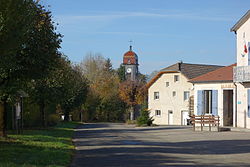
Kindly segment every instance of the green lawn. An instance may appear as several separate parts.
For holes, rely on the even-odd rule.
[[[9,134],[7,139],[0,139],[0,167],[40,167],[44,166],[49,167],[59,167],[68,166],[71,160],[74,148],[71,140],[73,133],[73,128],[79,124],[77,123],[70,122],[68,123],[62,123],[55,127],[50,129],[44,130],[25,130],[22,135]]]

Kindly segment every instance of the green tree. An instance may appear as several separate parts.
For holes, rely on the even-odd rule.
[[[41,125],[44,127],[46,126],[46,112],[45,110],[46,106],[53,104],[55,108],[57,106],[56,105],[60,103],[61,95],[62,97],[61,88],[62,87],[64,80],[64,73],[65,67],[68,62],[67,57],[63,57],[59,59],[57,63],[46,77],[32,81],[29,86],[28,91],[31,96],[32,101],[39,105]]]
[[[62,94],[61,96],[61,100],[60,104],[65,116],[64,119],[65,121],[69,121],[69,116],[70,112],[77,108],[80,108],[85,102],[88,90],[88,86],[87,81],[85,77],[78,66],[72,66],[69,62],[64,69],[64,71],[63,80],[61,90]]]
[[[121,82],[125,81],[126,77],[125,72],[125,67],[121,64],[119,68],[117,69],[117,73],[119,77],[120,81]]]
[[[1,108],[0,113],[0,136],[6,136],[5,128],[6,122],[6,113],[5,106],[10,100],[14,101],[15,97],[19,89],[24,89],[27,87],[27,83],[35,79],[40,79],[47,75],[56,62],[58,57],[57,50],[60,46],[61,39],[60,38],[62,35],[55,33],[55,28],[52,21],[50,12],[45,10],[44,7],[31,0],[6,0],[1,2],[0,9],[0,31],[0,84],[0,102]]]
[[[141,107],[140,111],[140,115],[137,119],[137,125],[142,126],[148,126],[152,125],[153,121],[153,119],[154,118],[150,117],[150,112],[147,107],[146,102],[144,102]]]

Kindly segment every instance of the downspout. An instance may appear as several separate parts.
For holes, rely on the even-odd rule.
[[[235,127],[237,127],[237,103],[238,105],[237,100],[237,87],[236,83],[234,83],[235,89]]]

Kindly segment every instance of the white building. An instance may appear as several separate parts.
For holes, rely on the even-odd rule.
[[[235,86],[233,82],[233,68],[237,65],[235,64],[229,66],[220,68],[214,71],[205,74],[195,78],[191,79],[190,82],[194,84],[194,115],[214,115],[220,117],[220,126],[235,126],[236,121],[235,120],[236,117],[235,112],[235,105],[236,107],[235,100],[236,96],[235,95]]]
[[[180,62],[182,63],[177,63],[166,68],[162,70],[147,84],[148,88],[148,107],[150,111],[150,115],[154,120],[153,124],[168,125],[187,125],[188,123],[189,115],[193,112],[191,108],[192,108],[193,104],[189,97],[193,95],[193,87],[192,83],[188,82],[191,79],[199,76],[222,67],[222,66],[209,65],[191,64],[184,63]]]
[[[235,126],[240,127],[246,128],[250,128],[250,60],[249,52],[250,40],[250,9],[231,29],[231,31],[235,32],[236,36],[237,52],[236,54],[237,58],[237,67],[234,68],[234,82],[236,83],[237,89],[236,94],[237,92],[237,99],[236,97],[237,103],[236,118],[236,122]]]

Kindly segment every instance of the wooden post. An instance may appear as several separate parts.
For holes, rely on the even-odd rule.
[[[210,114],[208,119],[209,123],[209,131],[211,131],[211,124],[212,118],[211,120],[211,116]]]

